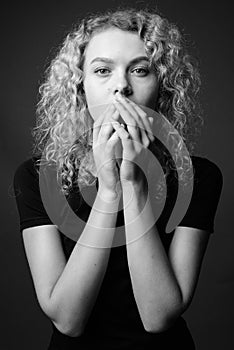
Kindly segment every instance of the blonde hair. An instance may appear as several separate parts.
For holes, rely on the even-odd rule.
[[[85,94],[83,88],[83,67],[85,56],[85,50],[92,36],[96,33],[114,27],[127,31],[136,32],[144,42],[146,53],[157,72],[159,79],[159,90],[156,110],[169,121],[183,139],[190,154],[194,151],[195,141],[195,135],[199,129],[199,125],[203,122],[197,97],[200,85],[200,78],[196,62],[186,52],[184,47],[185,42],[178,28],[160,15],[156,10],[149,9],[140,10],[125,7],[114,10],[108,10],[103,14],[90,14],[80,21],[79,25],[68,34],[57,54],[46,71],[46,77],[44,83],[39,87],[40,99],[37,108],[37,117],[36,124],[32,131],[34,142],[33,155],[38,156],[44,153],[46,162],[56,164],[57,176],[62,182],[62,190],[64,194],[68,194],[73,185],[79,188],[93,184],[96,179],[95,175],[95,165],[92,152],[92,129],[93,121],[88,112]],[[190,170],[192,163],[185,164],[188,159],[182,152],[181,145],[176,138],[171,137],[174,141],[174,152],[181,165],[180,179],[186,179],[186,172]],[[167,175],[169,168],[175,168],[172,161],[165,154],[164,170]],[[158,190],[162,190],[163,182],[158,183]],[[158,157],[164,157],[162,153]]]

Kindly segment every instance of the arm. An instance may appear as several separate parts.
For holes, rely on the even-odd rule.
[[[112,103],[106,109],[95,121],[93,125],[93,155],[98,176],[99,189],[86,225],[67,262],[65,258],[58,232],[55,225],[29,228],[23,231],[23,235],[26,252],[39,302],[43,310],[50,318],[54,324],[61,332],[71,336],[78,336],[83,332],[98,295],[106,270],[115,229],[119,202],[119,175],[116,167],[115,148],[119,140],[109,120],[117,114]],[[24,190],[25,197],[22,201],[34,206],[31,202],[31,193],[37,196],[37,204],[41,199],[38,192],[37,182],[32,193],[30,189],[33,184],[25,182],[23,175],[20,182]],[[32,216],[37,215],[38,211],[32,210]],[[44,214],[45,209],[42,205],[41,209]]]
[[[43,310],[62,333],[72,336],[79,336],[83,331],[96,299],[104,277],[109,258],[110,248],[96,248],[82,245],[77,242],[67,262],[65,258],[60,239],[55,225],[47,225],[28,228],[23,231],[23,236],[26,253],[30,267],[39,303]],[[114,235],[117,211],[119,201],[109,197],[105,197],[105,192],[102,192],[102,198],[100,197],[101,187],[93,205],[103,213],[92,209],[88,221],[80,238],[97,237],[98,246],[102,245],[107,247],[111,247],[111,243]]]
[[[130,274],[135,298],[144,327],[148,332],[160,332],[170,327],[179,316],[186,310],[192,299],[199,274],[203,257],[208,243],[209,233],[202,230],[194,229],[190,227],[176,227],[168,256],[165,251],[155,224],[155,220],[150,201],[146,202],[147,196],[146,185],[142,178],[142,173],[135,164],[140,165],[140,169],[146,169],[149,159],[147,150],[149,146],[151,137],[151,127],[153,120],[133,101],[116,94],[117,103],[116,105],[127,126],[126,130],[116,121],[114,126],[123,145],[122,159],[120,170],[120,176],[122,185],[127,247],[127,254]],[[209,213],[214,213],[213,207]],[[133,188],[128,188],[131,183]],[[145,129],[149,131],[147,135]]]
[[[129,268],[134,294],[142,321],[146,330],[150,332],[160,332],[170,327],[173,323],[187,308],[191,302],[197,282],[203,258],[208,241],[209,233],[204,231],[187,227],[177,227],[171,244],[168,256],[165,251],[156,227],[151,205],[150,201],[146,203],[146,192],[142,189],[145,187],[133,186],[131,192],[127,186],[123,186],[124,211],[126,230],[126,241],[131,243],[127,244],[127,252]],[[141,211],[145,204],[145,211]]]

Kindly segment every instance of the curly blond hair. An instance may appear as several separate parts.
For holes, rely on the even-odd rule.
[[[68,34],[57,54],[46,71],[45,81],[39,88],[40,98],[37,108],[37,117],[36,124],[32,131],[34,142],[33,155],[38,156],[45,153],[45,161],[56,164],[57,176],[62,182],[62,192],[67,195],[74,185],[78,187],[92,185],[95,181],[95,165],[92,152],[92,129],[93,121],[87,110],[86,98],[83,88],[83,67],[85,56],[85,50],[91,38],[95,33],[103,31],[111,27],[116,27],[124,31],[136,32],[144,43],[147,56],[156,69],[159,80],[159,91],[156,103],[156,111],[167,119],[183,139],[190,154],[194,153],[195,145],[195,137],[203,120],[201,116],[201,111],[197,96],[200,86],[200,77],[196,62],[187,53],[185,49],[185,41],[177,27],[159,14],[156,10],[150,9],[139,10],[125,7],[114,10],[108,10],[104,13],[89,14]],[[172,140],[174,140],[174,152],[181,166],[180,178],[186,179],[186,172],[190,169],[191,164],[181,151],[181,144],[175,136]],[[168,175],[168,168],[176,168],[166,155],[164,165],[164,171]],[[163,187],[158,182],[158,190]],[[166,154],[162,152],[161,157]]]

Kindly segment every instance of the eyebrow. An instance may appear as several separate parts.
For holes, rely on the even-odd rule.
[[[109,63],[113,64],[114,62],[115,61],[109,58],[103,57],[97,57],[93,59],[90,63],[90,65],[95,62],[97,61],[102,62]],[[134,64],[139,62],[140,61],[144,60],[149,62],[149,60],[147,56],[140,56],[138,57],[137,57],[130,61],[130,64]]]

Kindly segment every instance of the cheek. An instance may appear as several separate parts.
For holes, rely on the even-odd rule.
[[[100,89],[96,89],[93,85],[91,86],[88,84],[87,83],[85,87],[84,85],[85,94],[87,105],[89,112],[90,115],[94,121],[98,119],[99,117],[104,111],[107,108],[106,99],[103,98],[101,93]]]
[[[108,107],[110,105],[104,104],[95,104],[91,105],[88,105],[88,107],[89,113],[93,120],[96,121],[102,114],[103,116],[103,114]]]
[[[146,90],[144,95],[141,95],[140,101],[141,100],[143,105],[152,109],[155,109],[158,95],[158,89],[152,88],[153,89],[149,89],[148,92]]]
[[[150,95],[149,96],[149,102],[151,105],[151,109],[153,106],[153,109],[156,105],[156,103],[158,96],[158,88],[159,88],[158,84],[156,85],[154,85],[152,86],[150,91],[151,91]]]
[[[86,81],[84,84],[84,88],[86,99],[88,106],[94,106],[101,103],[101,102],[106,100],[102,97],[102,89],[99,88],[101,87],[95,86],[94,82],[90,81]],[[104,103],[106,102],[102,102]]]
[[[140,95],[143,100],[148,104],[149,103],[152,105],[157,99],[158,93],[158,89],[159,87],[158,80],[154,77],[147,81],[140,89]]]

